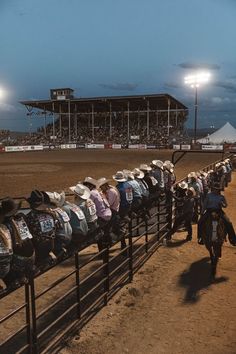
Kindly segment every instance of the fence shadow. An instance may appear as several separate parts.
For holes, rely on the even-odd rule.
[[[184,299],[184,303],[191,303],[193,304],[199,301],[201,296],[200,293],[201,290],[209,288],[213,284],[215,284],[223,282],[228,281],[228,277],[218,277],[213,281],[211,278],[211,266],[209,257],[205,257],[192,263],[189,268],[189,269],[180,274],[178,284],[181,288],[182,287],[186,288],[186,291]]]

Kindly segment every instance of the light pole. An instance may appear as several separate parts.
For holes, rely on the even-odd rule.
[[[208,82],[210,77],[210,73],[208,72],[198,72],[194,74],[192,74],[184,78],[185,84],[186,84],[195,89],[195,95],[194,114],[194,143],[196,143],[197,130],[197,126],[198,108],[198,88],[200,85]]]

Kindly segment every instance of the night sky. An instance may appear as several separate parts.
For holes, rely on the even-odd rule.
[[[49,88],[70,87],[75,90],[75,96],[80,97],[168,93],[186,105],[190,111],[187,127],[193,127],[194,90],[184,84],[184,77],[197,70],[210,70],[211,80],[206,84],[199,87],[199,104],[198,127],[220,127],[228,121],[236,128],[236,0],[145,0],[0,0],[0,129],[28,131],[28,120],[25,107],[20,104],[19,100],[49,99]],[[32,124],[34,128],[43,124],[41,118],[35,118]]]

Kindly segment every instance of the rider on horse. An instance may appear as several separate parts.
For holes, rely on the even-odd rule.
[[[211,187],[211,192],[207,194],[207,195],[204,201],[203,208],[203,213],[200,218],[198,222],[198,242],[199,244],[203,244],[202,238],[201,237],[202,231],[202,227],[207,219],[207,218],[212,211],[214,211],[218,212],[222,219],[225,225],[229,238],[230,243],[235,246],[236,246],[236,237],[234,229],[232,224],[230,220],[227,216],[222,209],[227,207],[227,202],[225,198],[225,196],[221,195],[221,188],[220,183],[214,183]]]

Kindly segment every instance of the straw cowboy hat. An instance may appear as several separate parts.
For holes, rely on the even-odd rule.
[[[144,172],[139,169],[140,168],[135,168],[132,172],[135,177],[139,179],[142,179],[144,176]]]
[[[140,164],[139,169],[142,171],[150,171],[153,169],[151,167],[146,164]]]
[[[196,192],[193,187],[191,187],[187,189],[187,194],[192,194],[193,198],[194,197],[196,196]]]
[[[10,198],[7,197],[1,201],[1,214],[8,217],[11,216],[15,215],[20,208],[21,207],[21,203],[16,203],[16,201],[14,199]]]
[[[123,171],[117,171],[115,175],[113,175],[113,180],[117,181],[118,182],[123,182],[127,181],[127,177],[124,173]]]
[[[96,187],[97,187],[97,180],[91,177],[86,177],[83,182],[84,183],[88,183]]]
[[[188,178],[197,178],[197,176],[195,172],[191,172],[188,174]]]
[[[90,193],[91,193],[89,189],[89,188],[82,184],[79,183],[75,186],[69,187],[69,188],[73,193],[81,198],[81,199],[86,200],[90,197]]]
[[[163,162],[160,160],[153,160],[152,163],[153,165],[159,168],[163,169]]]
[[[170,162],[172,161],[167,160],[163,163],[163,168],[164,168],[168,169],[172,174],[174,166],[174,164]]]
[[[65,201],[65,193],[64,191],[60,193],[56,192],[46,192],[46,193],[48,196],[50,200],[50,203],[58,207],[62,207],[64,205]]]
[[[110,181],[110,180],[104,177],[103,177],[97,180],[97,186],[98,188],[104,185],[104,184],[108,184]]]
[[[182,189],[187,189],[188,187],[188,185],[186,181],[183,181],[179,183],[178,186],[179,187]]]
[[[128,179],[132,179],[133,181],[134,177],[134,176],[131,170],[124,169],[123,171],[125,175],[126,175]]]

